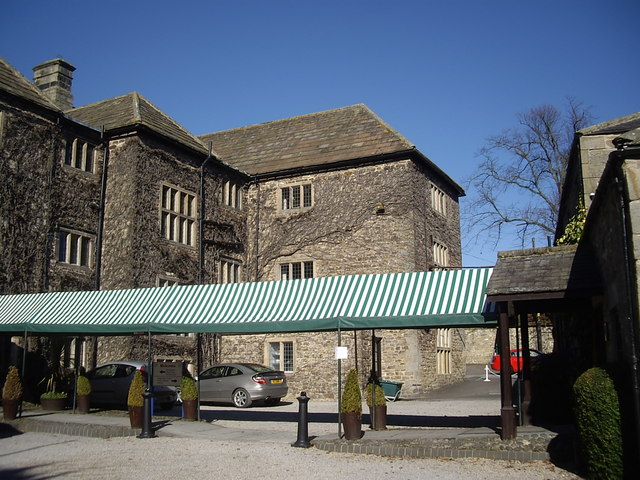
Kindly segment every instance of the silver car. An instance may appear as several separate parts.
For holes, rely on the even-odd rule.
[[[274,370],[263,365],[248,363],[230,363],[215,365],[202,372],[199,376],[200,394],[200,401],[230,403],[239,408],[247,408],[255,401],[263,401],[268,405],[275,405],[287,394],[288,388],[284,372]]]
[[[92,390],[90,400],[92,405],[105,406],[112,406],[126,409],[129,389],[135,370],[141,370],[146,381],[148,367],[145,362],[129,361],[121,361],[101,365],[86,374],[91,384]],[[153,400],[155,405],[159,405],[161,409],[171,409],[177,401],[177,390],[172,387],[157,386],[153,388],[154,394]]]

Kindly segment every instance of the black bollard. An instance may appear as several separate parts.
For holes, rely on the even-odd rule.
[[[308,428],[307,405],[310,399],[310,398],[306,396],[306,392],[303,391],[297,399],[299,402],[299,411],[298,430],[297,441],[291,445],[294,447],[307,448],[311,446],[308,436]]]
[[[138,438],[154,438],[155,434],[152,428],[151,415],[151,400],[154,394],[148,389],[142,394],[144,401],[143,420],[143,424],[141,434],[136,437]]]

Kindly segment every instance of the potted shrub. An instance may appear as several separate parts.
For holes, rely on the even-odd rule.
[[[128,395],[128,399],[127,402],[130,420],[131,428],[142,428],[143,420],[143,413],[144,399],[142,395],[145,391],[146,386],[141,371],[137,369],[132,379]]]
[[[382,430],[386,429],[386,420],[387,412],[386,399],[382,387],[377,382],[373,381],[367,384],[365,392],[365,399],[369,409],[371,421],[371,429],[376,430]]]
[[[83,375],[77,376],[76,393],[77,405],[77,409],[79,413],[89,413],[90,408],[90,404],[91,384],[88,378]]]
[[[2,397],[3,415],[5,420],[12,420],[16,418],[18,409],[18,405],[22,396],[23,391],[19,373],[16,367],[12,365],[9,368],[3,388],[2,393]]]
[[[197,406],[198,392],[195,380],[189,376],[185,375],[182,378],[181,384],[180,397],[182,402],[183,414],[184,419],[193,421],[197,420]]]
[[[344,437],[348,440],[353,440],[361,438],[361,421],[362,401],[361,392],[356,369],[350,369],[346,378],[344,390],[342,394],[340,413],[341,413],[341,419],[344,429]]]
[[[60,391],[57,390],[58,378],[54,372],[47,377],[43,379],[41,383],[46,381],[46,392],[40,396],[40,402],[42,409],[51,411],[64,410],[68,396],[66,392]]]

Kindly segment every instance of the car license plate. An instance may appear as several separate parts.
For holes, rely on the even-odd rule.
[[[280,384],[284,381],[281,379],[275,379],[270,381],[272,382],[270,383],[275,384]]]

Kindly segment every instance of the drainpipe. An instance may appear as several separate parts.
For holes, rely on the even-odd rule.
[[[627,318],[631,331],[631,366],[633,407],[635,419],[636,453],[640,459],[640,394],[637,345],[638,338],[637,321],[638,298],[634,293],[633,279],[634,275],[634,269],[632,265],[632,256],[630,252],[630,245],[633,240],[632,231],[629,227],[628,200],[624,186],[624,173],[621,166],[626,158],[638,158],[640,149],[635,148],[631,150],[619,149],[612,154],[616,160],[615,164],[616,168],[615,182],[619,200],[619,206],[623,240],[624,267],[626,292],[629,309]]]
[[[205,204],[205,193],[204,170],[206,165],[212,158],[212,145],[210,141],[209,146],[208,155],[202,163],[200,167],[200,191],[201,209],[199,221],[199,251],[198,274],[198,283],[203,285],[204,281],[204,240],[203,242],[204,230]]]

